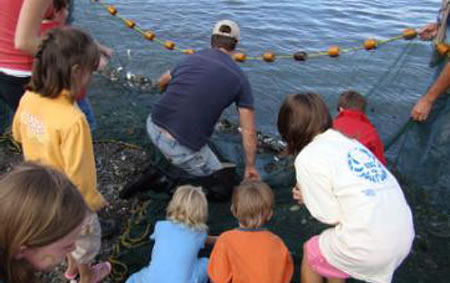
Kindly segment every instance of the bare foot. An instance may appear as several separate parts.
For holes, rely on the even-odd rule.
[[[95,283],[100,282],[106,277],[110,274],[112,267],[110,263],[108,262],[103,262],[92,266],[89,269],[89,273],[85,276],[84,274],[82,279],[81,277],[80,283]]]

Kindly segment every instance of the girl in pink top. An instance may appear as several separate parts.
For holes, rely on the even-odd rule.
[[[0,0],[0,7],[8,7],[5,9],[0,9],[0,99],[8,105],[11,110],[16,111],[21,96],[24,92],[24,88],[31,76],[32,56],[37,50],[40,25],[45,12],[53,0]]]

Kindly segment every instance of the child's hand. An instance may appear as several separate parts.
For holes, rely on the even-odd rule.
[[[105,199],[102,205],[98,210],[98,211],[107,209],[111,209],[112,207],[109,202]]]
[[[109,61],[109,59],[103,55],[102,56],[101,54],[99,63],[97,67],[97,71],[99,71],[104,70]]]
[[[97,71],[100,71],[104,69],[108,63],[110,58],[113,56],[114,52],[114,50],[97,42],[96,43],[100,52],[100,59],[99,63],[97,67]]]
[[[299,205],[305,204],[304,203],[303,196],[299,186],[297,183],[296,186],[292,189],[293,199],[296,200]]]
[[[208,236],[205,242],[208,245],[214,245],[218,237],[219,236]]]
[[[111,58],[113,56],[114,52],[114,50],[106,46],[99,44],[98,44],[100,51],[101,55],[106,56],[104,57]]]

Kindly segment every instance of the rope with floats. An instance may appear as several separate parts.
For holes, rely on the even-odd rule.
[[[403,39],[406,40],[411,40],[417,37],[417,31],[413,28],[407,28],[401,34],[385,40],[378,40],[374,38],[369,38],[359,45],[354,47],[342,49],[336,45],[330,45],[326,51],[307,52],[305,51],[299,51],[292,54],[281,54],[277,55],[274,51],[268,51],[259,56],[248,56],[246,53],[240,52],[234,54],[233,59],[238,62],[244,62],[248,60],[261,60],[267,62],[273,62],[277,59],[293,59],[296,61],[305,61],[309,59],[327,56],[335,58],[345,53],[353,52],[363,50],[374,50],[382,45]],[[196,49],[188,48],[184,49],[177,47],[175,41],[159,39],[154,31],[141,28],[134,20],[128,19],[120,15],[117,8],[113,5],[109,5],[101,0],[92,0],[100,5],[111,15],[122,21],[128,28],[136,31],[142,35],[146,40],[158,43],[166,49],[168,50],[177,51],[187,55],[191,55],[195,53]],[[442,42],[435,45],[437,50],[441,56],[450,56],[450,45]]]

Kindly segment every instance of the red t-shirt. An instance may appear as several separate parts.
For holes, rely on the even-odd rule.
[[[348,137],[356,139],[362,144],[370,150],[379,160],[382,164],[386,165],[386,160],[384,154],[384,146],[375,127],[372,124],[364,113],[357,110],[347,109],[340,112],[334,120],[333,123],[333,128],[339,131]]]
[[[59,22],[51,20],[44,20],[41,24],[41,30],[40,28],[41,35],[42,35],[49,30],[62,26],[64,25]]]
[[[0,67],[13,70],[26,71],[31,71],[33,59],[31,55],[16,49],[14,44],[16,27],[23,2],[23,0],[0,0]]]

